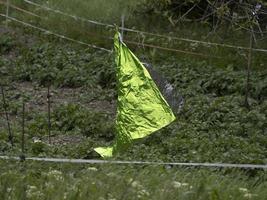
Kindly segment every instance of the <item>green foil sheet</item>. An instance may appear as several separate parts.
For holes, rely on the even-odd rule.
[[[95,151],[104,158],[111,157],[118,152],[121,152],[130,146],[132,140],[146,137],[152,133],[168,125],[176,119],[169,105],[160,92],[147,70],[139,60],[120,39],[119,33],[115,33],[114,43],[116,55],[118,88],[118,99],[116,125],[116,140],[113,147],[103,147],[95,148]]]

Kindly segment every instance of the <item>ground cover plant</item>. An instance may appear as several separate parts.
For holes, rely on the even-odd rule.
[[[183,168],[169,168],[165,166],[118,166],[106,165],[102,166],[88,165],[58,164],[53,164],[33,162],[22,163],[15,161],[1,161],[0,186],[0,195],[1,199],[64,199],[110,199],[171,199],[210,199],[214,200],[221,199],[264,199],[266,196],[266,173],[259,171],[253,173],[248,171],[222,170]],[[20,167],[14,170],[13,165],[17,165]]]
[[[25,117],[25,156],[91,159],[100,157],[93,151],[94,147],[110,145],[114,138],[114,123],[116,112],[116,72],[113,52],[109,53],[83,47],[57,39],[50,35],[44,35],[11,23],[9,29],[0,26],[0,82],[5,94],[6,104],[4,104],[1,92],[0,109],[0,155],[21,156],[22,112],[22,103],[26,104]],[[175,109],[177,120],[169,126],[143,140],[137,141],[125,152],[113,159],[176,162],[218,162],[266,164],[267,138],[267,75],[265,57],[260,53],[255,55],[250,76],[248,106],[245,105],[246,84],[247,78],[245,54],[242,50],[235,53],[217,48],[216,52],[224,58],[217,61],[154,51],[135,47],[138,57],[149,63],[174,86],[176,92],[184,97],[184,106],[180,109]],[[160,199],[266,199],[266,170],[222,170],[214,169],[157,167],[139,166],[101,166],[54,164],[32,162],[0,161],[0,199],[89,199]],[[13,148],[8,141],[7,121],[5,116],[6,110],[10,116],[9,121],[14,139]],[[49,85],[51,92],[51,124],[48,126],[47,89]],[[172,44],[191,50],[197,49],[204,50],[193,44],[187,46],[179,42]],[[247,44],[247,33],[240,32],[236,35],[243,44]],[[164,44],[164,40],[153,38],[146,38],[157,43]],[[181,34],[185,35],[193,31],[185,27]],[[206,31],[199,28],[199,32],[194,37],[202,37],[201,33]],[[129,34],[125,36],[133,40],[136,36]],[[263,39],[258,45],[264,47],[265,43]],[[47,137],[50,129],[51,138]],[[76,36],[70,31],[70,36]],[[111,47],[111,43],[106,45]]]
[[[84,51],[61,43],[45,42],[37,38],[30,47],[21,45],[28,39],[16,38],[16,32],[12,38],[9,33],[3,35],[3,46],[10,48],[1,56],[1,73],[5,75],[2,81],[5,89],[5,93],[12,122],[16,141],[19,142],[21,131],[21,117],[22,101],[26,102],[26,133],[29,137],[28,142],[29,154],[37,155],[45,153],[50,156],[74,154],[79,157],[71,143],[62,142],[62,146],[49,147],[48,141],[47,104],[47,84],[51,85],[51,101],[52,105],[51,122],[51,131],[55,141],[60,136],[77,137],[77,145],[85,145],[79,142],[84,136],[92,146],[86,150],[86,155],[80,154],[80,157],[96,156],[92,151],[92,147],[111,142],[114,137],[114,125],[116,102],[116,89],[115,66],[112,54],[89,50]],[[184,98],[185,102],[183,109],[177,111],[177,119],[175,123],[146,139],[139,142],[126,152],[123,157],[133,159],[157,159],[167,161],[207,161],[245,163],[266,163],[266,157],[266,98],[266,69],[253,70],[251,74],[249,108],[244,105],[246,72],[233,65],[223,69],[212,66],[205,62],[191,61],[187,59],[180,60],[170,57],[163,61],[155,62],[154,68],[161,72]],[[8,131],[5,127],[5,119],[3,114],[2,123],[2,139],[7,138]],[[9,148],[2,148],[3,153],[7,153]],[[36,145],[34,138],[40,140]],[[2,105],[1,112],[5,112]]]

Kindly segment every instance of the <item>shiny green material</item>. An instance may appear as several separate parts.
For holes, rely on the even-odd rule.
[[[170,107],[162,95],[146,69],[138,59],[127,47],[120,39],[119,32],[115,36],[114,42],[116,54],[118,88],[118,99],[116,125],[116,141],[113,147],[103,148],[96,148],[95,151],[105,158],[110,157],[118,152],[120,152],[127,148],[131,144],[132,140],[145,137],[158,130],[166,126],[176,119]]]

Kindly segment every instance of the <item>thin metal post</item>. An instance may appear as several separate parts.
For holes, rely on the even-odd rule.
[[[13,138],[11,128],[10,121],[8,113],[6,101],[5,96],[4,89],[2,85],[1,86],[2,98],[3,102],[3,106],[4,110],[7,123],[8,131],[8,135],[9,133],[8,139],[11,145],[13,146]]]
[[[125,22],[125,17],[124,13],[121,17],[121,38],[122,42],[124,38],[124,34]]]
[[[20,157],[21,161],[25,161],[25,103],[23,100],[22,111],[22,129],[21,144],[21,155]]]
[[[22,152],[24,155],[25,149],[25,102],[23,102],[22,118],[22,147],[21,145]]]
[[[10,0],[6,0],[6,29],[8,27],[9,15],[10,4]]]
[[[48,110],[48,130],[49,144],[51,144],[51,104],[50,97],[51,99],[50,90],[50,84],[48,84],[47,93]]]
[[[253,31],[251,27],[250,36],[250,40],[248,56],[247,72],[246,87],[245,101],[245,105],[248,109],[250,106],[248,100],[249,95],[249,91],[250,87],[249,88],[250,80],[250,76],[252,61],[252,57],[253,41]]]

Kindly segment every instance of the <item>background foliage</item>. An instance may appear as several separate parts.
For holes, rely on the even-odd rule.
[[[26,102],[25,122],[26,144],[26,156],[59,157],[87,159],[100,158],[93,150],[94,147],[110,145],[114,138],[114,121],[116,113],[116,74],[113,54],[86,48],[24,27],[10,21],[8,29],[0,25],[0,81],[5,93],[7,105],[0,99],[0,154],[13,156],[21,155],[22,103]],[[139,41],[139,46],[129,45],[142,61],[150,63],[156,71],[168,80],[185,100],[184,107],[176,113],[177,120],[169,126],[143,140],[137,141],[125,152],[113,159],[182,162],[220,162],[265,164],[267,147],[267,84],[266,57],[264,53],[254,52],[249,87],[249,108],[244,105],[247,75],[247,51],[177,41],[170,38],[161,38],[125,32],[125,40]],[[266,170],[246,170],[183,168],[135,166],[95,166],[39,163],[33,162],[22,163],[10,161],[0,161],[0,199],[70,199],[110,199],[229,199],[266,199]],[[243,1],[247,6],[241,11],[234,9],[232,13],[227,6],[229,1],[140,1],[121,1],[117,5],[114,0],[88,1],[35,1],[47,6],[80,16],[105,22],[119,24],[122,13],[126,13],[126,26],[166,35],[235,45],[248,46],[250,33],[251,18],[237,20],[247,9],[251,10],[255,5],[255,1]],[[15,4],[42,16],[42,19],[34,18],[11,9],[10,15],[24,21],[79,40],[112,49],[112,40],[105,40],[101,36],[113,36],[114,30],[106,27],[96,27],[31,6],[22,1],[12,0]],[[220,58],[199,57],[186,54],[168,52],[143,47],[142,42],[194,52],[199,52]],[[51,141],[49,144],[47,114],[47,85],[51,85]],[[254,33],[254,48],[266,48],[266,36],[263,25],[261,33]],[[8,110],[14,141],[14,148],[8,142],[8,133],[4,107]],[[223,20],[231,14],[236,17],[233,21]],[[253,25],[257,32],[262,22]],[[206,10],[213,15],[206,15],[201,9]],[[0,10],[4,12],[5,8],[1,5]],[[264,22],[264,16],[258,19]],[[217,9],[211,8],[213,4]]]

